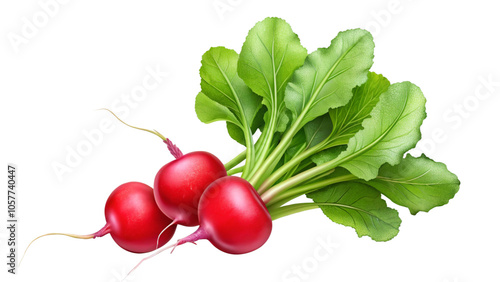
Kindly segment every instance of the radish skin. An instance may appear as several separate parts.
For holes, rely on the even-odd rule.
[[[241,254],[248,253],[257,249],[265,243],[271,234],[272,228],[272,222],[271,217],[264,203],[252,185],[247,181],[242,178],[234,176],[227,176],[214,181],[207,189],[200,200],[199,207],[199,213],[200,227],[196,232],[185,238],[180,240],[179,245],[188,242],[194,242],[201,239],[208,239],[215,247],[224,252],[232,254]]]
[[[210,153],[201,151],[196,151],[184,155],[170,162],[162,167],[158,172],[155,178],[154,187],[154,194],[157,205],[163,212],[177,224],[187,226],[195,226],[199,224],[198,215],[198,204],[201,197],[207,187],[216,180],[227,175],[226,169],[223,164],[217,157]]]

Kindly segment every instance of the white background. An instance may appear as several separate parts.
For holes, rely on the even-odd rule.
[[[124,119],[133,124],[158,130],[173,140],[184,152],[206,149],[228,162],[242,148],[229,138],[223,123],[205,125],[198,121],[194,111],[194,97],[200,89],[198,72],[202,54],[212,46],[225,46],[239,51],[249,29],[268,15],[287,19],[309,52],[327,45],[339,31],[359,27],[371,30],[376,42],[374,71],[384,74],[392,82],[409,80],[421,87],[427,99],[427,118],[422,127],[423,139],[419,149],[435,160],[443,162],[462,180],[461,190],[448,205],[412,217],[406,209],[397,207],[403,220],[400,234],[388,243],[376,243],[367,238],[358,239],[353,229],[332,223],[319,211],[307,212],[276,221],[271,238],[264,247],[248,255],[234,256],[219,252],[207,242],[179,247],[172,255],[165,253],[146,263],[128,281],[256,281],[417,281],[436,282],[499,281],[499,188],[500,51],[498,5],[491,1],[418,1],[249,1],[243,0],[171,1],[68,1],[51,8],[49,17],[42,7],[47,1],[3,1],[0,5],[0,77],[1,165],[12,162],[18,165],[19,219],[18,243],[22,252],[33,237],[49,232],[93,233],[104,225],[103,208],[108,195],[116,186],[129,181],[140,181],[152,185],[157,170],[173,158],[157,137],[127,128],[110,118],[109,114],[95,109],[117,105],[125,108]],[[7,275],[5,265],[0,268],[3,281],[117,281],[142,257],[120,249],[109,236],[94,240],[78,240],[56,236],[39,240],[30,250],[17,276]],[[110,120],[113,128],[86,151],[81,160],[67,163],[68,152],[89,141],[84,132],[95,132],[101,123]],[[148,77],[148,67],[169,74],[137,100],[130,96]],[[320,242],[334,242],[328,257],[319,261],[314,252],[323,246]],[[55,163],[73,165],[59,178],[52,167]],[[2,226],[0,252],[5,259],[7,230]],[[5,219],[6,184],[1,184],[1,213]],[[194,228],[178,228],[174,238],[178,239],[192,232]],[[28,23],[36,23],[35,30],[27,28]],[[132,99],[128,106],[123,99]]]

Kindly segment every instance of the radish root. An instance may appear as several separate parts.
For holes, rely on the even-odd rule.
[[[110,227],[108,223],[103,228],[96,232],[92,234],[84,235],[80,235],[64,233],[48,233],[37,237],[31,241],[24,252],[22,257],[19,263],[19,268],[28,250],[33,243],[37,240],[43,237],[55,235],[65,236],[78,239],[93,239],[107,235],[110,231]]]
[[[163,233],[169,228],[173,225],[177,223],[176,222],[175,220],[173,221],[162,230],[158,236],[157,240],[156,249],[158,249],[160,238]]]
[[[122,281],[123,281],[134,271],[145,261],[156,256],[157,255],[169,249],[173,249],[171,251],[172,254],[176,247],[182,245],[186,243],[192,243],[197,246],[196,241],[204,239],[208,239],[208,234],[205,230],[200,227],[193,233],[184,238],[179,240],[174,244],[169,245],[162,248],[158,250],[152,254],[144,258],[130,271],[129,272]]]
[[[172,251],[172,253],[175,248],[175,247],[179,245],[179,241],[174,244],[173,244],[166,246],[152,254],[144,258],[132,269],[128,272],[128,274],[120,281],[125,281],[130,274],[131,274],[145,261],[159,254],[168,249],[173,248]]]
[[[110,110],[106,108],[98,109],[99,110],[104,110],[109,112],[117,119],[122,123],[127,126],[135,129],[145,131],[153,134],[157,136],[163,140],[163,142],[167,144],[167,147],[170,153],[177,159],[183,156],[183,154],[180,149],[167,138],[165,137],[160,133],[156,130],[151,130],[134,126],[131,125],[125,122],[118,117],[115,113]]]

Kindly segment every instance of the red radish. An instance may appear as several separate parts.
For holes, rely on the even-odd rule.
[[[215,180],[221,177],[228,176],[223,163],[217,157],[210,153],[201,151],[192,152],[184,155],[178,147],[156,130],[151,130],[138,127],[127,124],[111,111],[107,109],[102,109],[108,111],[124,124],[132,128],[152,133],[162,139],[167,145],[169,151],[176,159],[162,167],[156,175],[154,187],[154,193],[156,202],[160,209],[169,217],[174,220],[172,224],[178,224],[186,226],[194,226],[199,225],[198,216],[198,203],[201,196],[207,187]]]
[[[105,206],[105,211],[106,225],[98,231],[92,234],[86,235],[78,235],[62,233],[50,233],[38,237],[31,242],[28,247],[36,240],[42,237],[50,235],[62,235],[80,239],[91,239],[110,234],[115,242],[122,248],[128,251],[136,253],[144,253],[152,251],[157,248],[157,241],[158,235],[164,228],[172,223],[172,220],[163,214],[156,205],[152,188],[145,184],[137,182],[130,182],[121,185],[114,190],[109,196]],[[163,234],[159,241],[161,247],[171,239],[177,226],[173,225]]]
[[[156,205],[154,200],[153,189],[145,184],[137,182],[129,182],[118,187],[112,192],[107,201],[105,208],[106,226],[109,226],[109,232],[116,243],[122,248],[131,252],[140,253],[149,252],[157,248],[157,242],[158,234],[167,226],[171,225],[172,220],[163,214]],[[171,239],[176,229],[176,225],[172,225],[163,235],[160,239],[158,246],[162,246]]]
[[[224,165],[217,157],[210,153],[201,151],[198,151],[178,156],[177,159],[163,166],[159,171],[156,176],[154,184],[154,194],[157,205],[161,210],[177,224],[188,226],[195,226],[199,224],[198,217],[198,204],[201,196],[207,187],[216,180],[227,175]]]
[[[215,247],[224,252],[231,254],[241,254],[248,253],[257,249],[263,245],[268,239],[272,230],[272,219],[264,203],[252,185],[247,181],[242,178],[234,176],[227,176],[218,179],[208,186],[200,199],[198,211],[200,226],[194,233],[180,240],[175,244],[165,247],[140,261],[129,273],[133,272],[142,262],[168,249],[187,243],[194,243],[199,240],[206,239],[210,241]]]
[[[244,254],[255,250],[262,246],[268,239],[271,233],[272,227],[272,219],[265,205],[255,189],[250,183],[242,178],[234,176],[227,176],[214,181],[207,189],[200,200],[198,210],[200,226],[197,231],[185,238],[178,241],[177,246],[189,242],[194,242],[201,239],[208,239],[215,247],[224,252],[232,254]]]

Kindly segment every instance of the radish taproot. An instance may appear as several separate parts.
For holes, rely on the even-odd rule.
[[[165,244],[173,237],[177,225],[171,225],[172,220],[162,213],[160,209],[157,207],[154,199],[153,190],[150,186],[139,182],[128,182],[117,187],[110,195],[107,200],[105,207],[105,214],[106,222],[105,226],[98,231],[88,235],[78,235],[63,233],[49,233],[35,238],[28,246],[25,253],[33,242],[40,238],[51,235],[61,235],[79,239],[92,239],[104,236],[110,234],[113,239],[121,248],[134,253],[144,253],[152,251]],[[163,234],[157,244],[158,234],[164,230],[166,226],[171,226]]]

